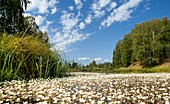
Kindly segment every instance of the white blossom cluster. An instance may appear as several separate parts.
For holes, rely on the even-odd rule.
[[[146,104],[151,103],[160,104],[164,103],[165,104],[169,104],[170,98],[170,74],[166,73],[158,74],[149,73],[151,74],[95,74],[81,75],[63,78],[49,79],[43,79],[29,80],[28,82],[24,81],[18,81],[14,80],[10,82],[6,81],[0,83],[0,103],[22,103],[26,104],[30,103],[49,104],[49,103],[54,104],[121,104],[125,103],[130,104],[132,103],[137,104]]]

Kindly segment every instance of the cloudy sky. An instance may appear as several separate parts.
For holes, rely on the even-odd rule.
[[[96,60],[97,63],[108,62],[112,62],[112,53],[116,43],[118,40],[123,38],[123,35],[129,33],[134,26],[134,24],[140,23],[154,18],[158,18],[160,19],[164,16],[170,18],[170,14],[169,12],[170,8],[169,3],[170,5],[170,0],[30,0],[31,2],[24,15],[31,15],[35,17],[37,23],[42,31],[47,31],[50,38],[50,42],[55,45],[53,47],[58,50],[62,50],[64,53],[64,58],[68,60],[74,60],[77,62],[84,64],[89,64],[92,60]]]

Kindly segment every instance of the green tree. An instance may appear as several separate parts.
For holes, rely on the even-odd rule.
[[[95,60],[94,60],[89,64],[91,65],[89,65],[92,71],[95,71],[97,65]]]
[[[133,55],[137,61],[141,63],[142,65],[147,66],[153,66],[156,64],[160,64],[164,59],[168,58],[169,49],[168,46],[169,43],[168,22],[167,18],[163,18],[162,21],[158,20],[159,19],[154,19],[150,21],[145,22],[137,25],[135,25],[135,27],[132,31],[132,41]]]
[[[1,13],[0,18],[0,32],[4,32],[4,31],[10,34],[12,34],[18,32],[23,31],[24,28],[23,27],[24,15],[23,17],[24,9],[28,8],[27,7],[27,5],[31,2],[28,0],[0,0],[0,15]]]
[[[42,32],[39,28],[39,27],[36,23],[35,18],[31,16],[26,16],[28,17],[24,17],[24,26],[25,30],[24,28],[25,31],[19,33],[19,36],[24,37],[26,36],[39,37],[39,39],[46,43],[48,43],[49,40],[48,35],[46,31],[44,32]]]
[[[161,28],[160,35],[162,35],[161,44],[162,42],[163,48],[163,52],[164,56],[162,56],[166,59],[170,58],[170,20],[169,20],[165,17],[163,17],[161,23],[162,21]]]
[[[123,40],[119,40],[116,45],[115,49],[113,53],[113,66],[116,67],[126,67],[135,62],[137,62],[146,67],[149,67],[154,66],[161,63],[165,60],[170,59],[170,20],[169,20],[165,17],[163,17],[162,20],[156,19],[155,19],[138,24],[135,25],[135,28],[133,28],[130,34],[124,36]]]
[[[90,66],[95,67],[96,65],[96,61],[94,59],[90,64]]]
[[[153,64],[153,58],[154,60],[153,53],[153,42],[154,36],[156,32],[156,29],[158,28],[155,27],[157,23],[158,22],[160,21],[156,19],[155,20],[144,22],[145,23],[135,25],[135,27],[132,32],[132,37],[133,41],[132,42],[133,46],[132,44],[133,52],[134,52],[133,55],[137,61],[141,64],[145,66],[152,66]]]
[[[122,41],[122,51],[121,54],[122,52],[121,57],[122,66],[124,67],[128,67],[131,63],[132,51],[132,47],[131,49],[132,45],[131,34],[126,34],[128,35],[124,35],[124,37]]]
[[[78,68],[78,63],[73,61],[71,65],[71,68]]]
[[[122,50],[121,49],[122,45],[122,41],[120,40],[119,40],[116,45],[116,47],[113,53],[113,62],[112,63],[114,67],[121,67],[122,65],[121,58]]]
[[[101,68],[103,68],[105,73],[109,72],[108,71],[112,70],[112,63],[108,62],[106,62],[102,64],[103,67]]]

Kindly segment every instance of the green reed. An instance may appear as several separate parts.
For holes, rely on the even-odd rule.
[[[21,79],[25,80],[35,78],[46,78],[61,77],[66,75],[67,69],[66,65],[59,51],[52,51],[49,46],[38,38],[34,38],[30,36],[25,37],[21,38],[13,36],[10,36],[6,34],[2,34],[0,37],[0,81],[17,79]]]

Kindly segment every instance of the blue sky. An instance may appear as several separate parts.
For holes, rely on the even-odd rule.
[[[58,50],[62,50],[65,54],[62,56],[66,59],[71,61],[74,60],[79,63],[84,64],[89,64],[94,59],[97,63],[110,62],[112,61],[112,55],[115,45],[118,40],[123,38],[123,35],[129,33],[136,23],[137,24],[155,18],[161,19],[164,16],[170,18],[170,14],[169,12],[170,8],[169,3],[170,5],[170,0],[29,0],[32,2],[29,6],[25,13],[26,16],[31,15],[35,17],[37,23],[42,31],[47,31],[50,38],[50,42],[55,45],[52,47]]]

